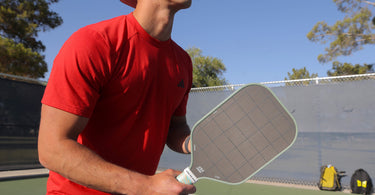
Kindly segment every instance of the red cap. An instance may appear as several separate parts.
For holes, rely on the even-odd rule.
[[[135,8],[137,4],[137,0],[119,0],[122,2],[134,8]]]

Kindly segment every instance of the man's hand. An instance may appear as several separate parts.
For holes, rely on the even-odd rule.
[[[196,189],[193,185],[189,185],[185,184],[179,182],[176,178],[181,172],[174,170],[169,169],[165,171],[150,177],[150,181],[148,187],[146,183],[145,187],[148,190],[143,194],[168,195],[182,195],[195,193]]]

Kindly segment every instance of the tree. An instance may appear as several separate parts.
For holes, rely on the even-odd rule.
[[[292,73],[289,72],[287,73],[289,78],[285,77],[284,80],[291,80],[306,79],[319,77],[317,73],[314,73],[310,75],[309,71],[305,68],[307,67],[304,67],[300,69],[296,69],[294,68],[292,69]],[[298,85],[307,85],[311,82],[309,81],[299,81],[294,84]],[[286,83],[286,85],[290,85],[290,83]]]
[[[44,59],[46,58],[41,53],[45,51],[45,47],[41,41],[37,39],[38,33],[53,29],[62,24],[63,20],[58,14],[50,10],[49,6],[54,3],[56,3],[60,0],[0,0],[0,72],[29,77],[34,78],[44,78],[44,73],[47,72],[47,64]]]
[[[330,26],[324,21],[317,23],[307,35],[308,39],[313,42],[317,42],[323,44],[330,42],[330,45],[325,49],[325,53],[318,56],[319,62],[326,63],[333,60],[339,56],[346,56],[350,55],[354,52],[363,49],[363,45],[374,44],[375,42],[375,35],[373,31],[374,27],[372,23],[372,10],[375,6],[375,2],[364,0],[332,0],[337,6],[339,11],[345,14],[344,19],[337,21],[334,25]]]
[[[353,65],[350,63],[341,63],[337,61],[334,61],[332,67],[332,72],[331,70],[327,72],[327,75],[330,76],[341,76],[346,75],[363,74],[367,73],[374,72],[373,65],[371,64],[366,64],[362,66],[363,65],[357,64]]]
[[[300,69],[296,69],[294,68],[292,69],[292,73],[287,73],[289,78],[285,78],[285,80],[290,80],[305,79],[318,77],[318,74],[316,73],[314,73],[310,75],[309,71],[305,68],[307,67],[304,67]]]
[[[204,56],[202,55],[202,51],[198,48],[193,47],[186,50],[187,52],[190,56],[192,60],[193,66],[193,87],[201,87],[216,86],[228,84],[227,83],[224,77],[223,79],[223,74],[226,70],[226,68],[221,59],[219,59],[215,57],[208,56]]]

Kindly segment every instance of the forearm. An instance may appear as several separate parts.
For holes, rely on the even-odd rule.
[[[73,140],[65,139],[66,140],[61,140],[49,147],[40,146],[40,155],[41,163],[49,169],[60,174],[61,175],[72,181],[87,187],[105,192],[123,194],[141,194],[138,190],[144,190],[144,184],[148,182],[149,177],[120,167],[105,161],[99,156],[84,146],[79,144]]]
[[[190,135],[190,129],[186,122],[186,121],[185,117],[174,117],[171,122],[170,126],[169,131],[167,142],[168,147],[177,152],[187,154],[191,152],[189,135]],[[188,148],[185,147],[187,144]]]
[[[110,163],[106,161],[90,149],[76,142],[77,137],[87,124],[88,120],[87,118],[80,117],[55,108],[43,105],[38,140],[38,148],[39,158],[42,165],[51,170],[60,174],[70,180],[79,184],[94,189],[115,194],[141,195],[156,194],[170,194],[193,193],[195,190],[194,186],[182,184],[175,179],[179,174],[179,172],[169,170],[153,176],[148,176],[135,172],[126,169]]]
[[[87,148],[71,140],[67,140],[56,144],[62,146],[53,148],[58,149],[55,154],[47,153],[42,149],[42,156],[41,156],[46,167],[77,183],[97,190],[114,194],[138,195],[161,194],[169,194],[173,195],[182,194],[189,194],[195,192],[195,187],[178,182],[175,178],[182,172],[171,170],[167,170],[161,173],[151,176],[144,175],[128,170],[107,162]],[[54,157],[48,157],[52,155]]]
[[[42,108],[38,140],[38,147],[39,159],[42,165],[51,170],[60,174],[68,179],[85,186],[99,190],[114,193],[133,194],[138,189],[143,189],[145,188],[138,185],[143,185],[148,178],[147,176],[136,173],[107,162],[91,150],[83,145],[79,144],[76,140],[79,134],[87,125],[88,119],[45,105]]]

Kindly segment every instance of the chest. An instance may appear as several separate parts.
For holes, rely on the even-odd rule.
[[[127,103],[127,107],[132,108],[131,110],[140,110],[141,107],[153,108],[158,109],[162,109],[170,114],[176,109],[187,92],[191,81],[191,64],[184,53],[172,47],[155,47],[152,45],[131,45],[124,49],[123,55],[119,55],[119,57],[116,71],[103,94],[103,97],[116,97],[118,102]]]

